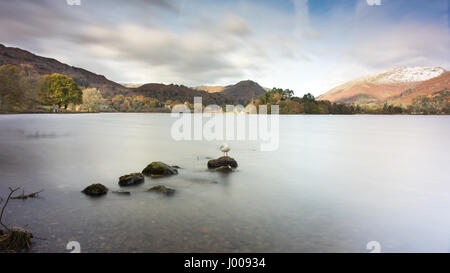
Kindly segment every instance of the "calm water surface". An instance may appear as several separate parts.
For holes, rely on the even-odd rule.
[[[0,115],[0,196],[7,196],[9,186],[24,188],[27,193],[45,189],[40,198],[11,201],[5,213],[4,223],[25,226],[37,236],[48,240],[35,240],[31,252],[68,252],[65,247],[68,241],[79,241],[83,252],[368,252],[365,245],[370,241],[379,241],[384,252],[450,252],[450,116],[280,116],[280,148],[273,152],[261,152],[259,141],[231,141],[231,155],[240,163],[237,171],[228,175],[207,171],[207,160],[220,156],[218,148],[223,141],[173,141],[170,135],[170,128],[175,119],[167,114],[126,114],[42,115]],[[132,196],[119,196],[110,191],[118,189],[118,176],[133,172],[139,172],[153,160],[181,166],[178,175],[160,179],[146,178],[146,183],[131,188]],[[91,198],[79,192],[91,183],[102,183],[111,189],[105,197]],[[144,190],[161,183],[177,190],[173,197],[160,196]]]

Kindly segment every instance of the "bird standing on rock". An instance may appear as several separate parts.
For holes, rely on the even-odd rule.
[[[228,156],[228,152],[231,150],[229,146],[226,144],[224,144],[220,146],[220,150],[226,155],[224,156]]]

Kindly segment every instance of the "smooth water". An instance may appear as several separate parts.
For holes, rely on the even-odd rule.
[[[382,252],[448,252],[450,248],[450,116],[316,116],[310,115],[280,116],[280,143],[278,151],[261,152],[259,141],[231,141],[231,154],[239,163],[236,173],[224,174],[208,171],[206,167],[208,159],[220,156],[219,146],[223,141],[175,141],[171,138],[170,129],[175,119],[168,114],[41,114],[37,115],[0,115],[0,196],[6,197],[9,187],[21,187],[28,193],[45,189],[37,199],[11,200],[5,212],[3,223],[25,226],[36,236],[48,240],[33,240],[32,252],[69,252],[66,248],[67,241],[79,241],[82,252],[370,252],[366,248],[368,241],[379,241]],[[130,188],[134,193],[129,196],[115,195],[112,190],[118,189],[118,176],[133,172],[139,172],[153,160],[181,166],[178,175],[165,178],[146,178],[146,183]],[[92,198],[80,193],[83,188],[92,183],[102,183],[111,189],[105,197]],[[144,191],[160,183],[176,189],[176,194],[172,198]]]

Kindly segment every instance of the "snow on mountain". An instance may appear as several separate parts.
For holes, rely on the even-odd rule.
[[[432,91],[439,91],[448,87],[448,72],[444,69],[440,67],[399,67],[390,70],[358,78],[340,85],[332,89],[319,97],[319,99],[335,102],[356,103],[360,104],[377,103],[382,103],[389,100],[393,100],[400,96],[406,98],[404,92],[411,93],[415,93],[414,88],[422,83],[426,88],[421,88],[420,94],[424,93],[428,94]],[[418,94],[411,94],[408,98],[408,103],[412,96]],[[424,84],[429,82],[431,80],[430,84]],[[434,84],[434,79],[437,79]]]
[[[362,77],[354,81],[359,82],[363,81],[368,82],[375,84],[394,84],[399,83],[420,82],[425,81],[443,74],[446,70],[440,67],[399,67],[387,71]]]
[[[445,69],[438,67],[399,67],[401,68],[396,68],[383,73],[378,74],[379,76],[377,83],[382,84],[396,83],[403,82],[419,82],[428,80],[435,77],[439,76],[445,72]]]

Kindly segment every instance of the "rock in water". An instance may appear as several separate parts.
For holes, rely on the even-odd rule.
[[[228,166],[232,168],[237,168],[238,165],[236,161],[232,158],[228,156],[224,156],[217,159],[213,159],[208,161],[208,168],[211,169],[215,169],[221,167],[226,167]]]
[[[141,173],[134,173],[126,175],[120,177],[119,180],[119,185],[122,186],[127,186],[136,185],[144,182],[145,178],[144,177]]]
[[[147,166],[141,173],[147,176],[163,176],[168,175],[179,174],[178,173],[177,169],[166,164],[162,162],[153,162]]]
[[[163,185],[158,185],[153,187],[146,191],[151,192],[155,192],[167,195],[168,196],[173,195],[175,192],[175,190],[170,188],[168,188]]]
[[[87,195],[94,196],[99,196],[107,193],[108,189],[107,187],[101,184],[93,184],[83,189],[85,190],[81,191]]]

